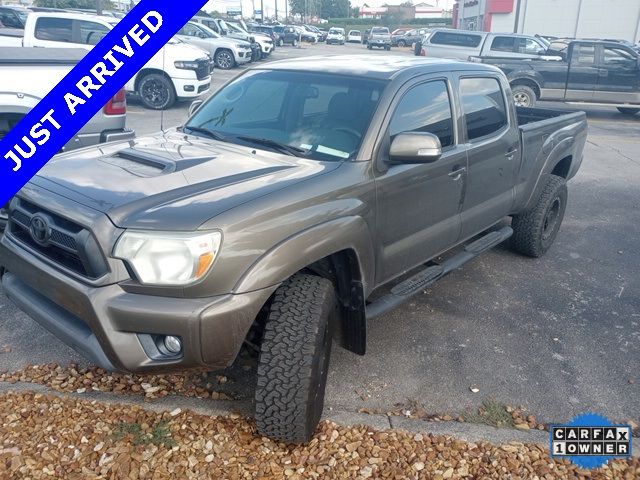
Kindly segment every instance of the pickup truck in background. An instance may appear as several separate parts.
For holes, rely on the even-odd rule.
[[[516,105],[528,107],[532,106],[539,100],[547,100],[611,106],[616,107],[622,113],[632,115],[640,112],[640,54],[622,43],[602,41],[561,39],[552,41],[548,49],[549,54],[555,56],[556,60],[529,59],[525,60],[502,58],[480,57],[479,61],[499,67],[506,75],[511,86]]]
[[[176,36],[181,40],[187,43],[192,44],[208,52],[214,60],[216,67],[224,70],[228,70],[242,64],[250,62],[252,57],[252,51],[250,42],[221,36],[205,25],[194,22],[187,22],[187,24],[180,30]]]
[[[85,50],[63,49],[27,49],[20,47],[0,47],[0,140],[44,97],[86,54]],[[65,151],[107,142],[132,140],[135,136],[134,132],[126,128],[126,92],[122,92],[109,101],[100,112],[95,115],[64,148]],[[6,211],[0,208],[0,233],[4,230],[6,222]]]
[[[0,276],[4,293],[35,320],[97,364],[109,370],[148,372],[225,368],[233,362],[245,339],[260,349],[255,396],[255,413],[260,434],[289,442],[309,441],[321,416],[333,337],[350,352],[365,355],[367,321],[385,314],[472,259],[509,238],[515,251],[535,258],[545,254],[556,238],[567,204],[567,183],[580,168],[587,132],[586,114],[515,107],[506,77],[496,67],[406,56],[346,55],[279,61],[248,70],[217,91],[183,126],[129,142],[59,155],[47,164],[10,203],[8,228],[0,242]],[[266,90],[270,96],[257,118],[250,116]],[[47,230],[29,228],[35,220]],[[429,262],[447,251],[440,263]]]
[[[194,99],[208,92],[210,87],[212,63],[208,53],[199,48],[173,39],[144,66],[124,87],[128,93],[136,94],[141,100],[145,107],[158,110],[170,108],[178,100]],[[22,40],[16,45],[14,36],[3,35],[0,29],[0,46],[17,46],[30,47],[92,49],[120,20],[113,17],[102,17],[79,13],[61,13],[41,12],[28,15]]]
[[[387,51],[391,49],[392,43],[391,39],[391,35],[387,27],[373,27],[367,37],[367,48],[371,50],[374,47],[383,48]]]
[[[507,34],[446,29],[434,29],[422,39],[422,56],[453,59],[467,61],[471,57],[477,57],[526,58],[538,58],[547,54],[547,46],[544,40],[537,37],[517,34]]]

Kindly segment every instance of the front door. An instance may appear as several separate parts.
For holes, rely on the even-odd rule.
[[[596,48],[595,44],[589,43],[575,43],[572,47],[565,96],[565,100],[569,101],[573,100],[578,101],[592,101],[594,93],[598,80],[598,68],[596,64]]]
[[[431,164],[415,164],[389,165],[388,170],[377,177],[377,239],[377,283],[383,283],[432,258],[457,242],[460,232],[460,208],[466,177],[466,151],[458,142],[451,100],[450,78],[443,77],[415,83],[402,91],[392,107],[393,112],[386,135],[386,146],[381,153],[384,161],[388,155],[390,142],[401,132],[429,132],[438,136],[443,148],[443,156]]]
[[[460,78],[459,85],[467,145],[469,179],[464,199],[462,215],[462,238],[466,239],[491,226],[510,213],[513,206],[515,179],[520,163],[519,133],[515,125],[517,120],[513,116],[512,110],[508,109],[504,90],[498,77],[484,75]]]
[[[620,45],[604,45],[598,47],[598,80],[593,101],[611,103],[629,103],[636,104],[640,103],[640,71],[637,54],[627,47]]]

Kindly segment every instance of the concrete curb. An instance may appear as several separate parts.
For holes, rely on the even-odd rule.
[[[471,442],[485,441],[496,444],[515,442],[543,444],[548,446],[548,433],[543,431],[522,431],[514,429],[502,429],[480,424],[453,422],[438,422],[377,414],[366,414],[327,407],[322,418],[345,426],[365,425],[379,430],[398,429],[416,433],[427,433],[454,437]],[[155,412],[171,411],[176,409],[191,410],[202,415],[220,416],[236,413],[248,417],[252,416],[252,406],[250,401],[215,401],[204,399],[183,397],[175,395],[151,400],[141,396],[124,395],[108,392],[88,391],[82,394],[61,392],[52,389],[44,385],[24,382],[12,383],[0,383],[0,394],[11,391],[20,392],[34,392],[78,399],[99,401],[107,404],[136,405]]]

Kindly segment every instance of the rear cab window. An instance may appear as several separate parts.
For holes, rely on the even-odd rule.
[[[504,92],[498,80],[492,77],[462,77],[460,81],[460,95],[466,128],[468,141],[472,141],[485,138],[499,134],[508,124],[507,105],[504,96]]]
[[[439,31],[434,33],[429,40],[429,43],[439,45],[445,45],[463,47],[474,48],[479,46],[482,40],[482,36],[473,34],[462,33],[446,32]]]
[[[73,42],[72,34],[73,20],[65,18],[45,17],[37,19],[35,27],[35,38],[41,40],[69,43]]]

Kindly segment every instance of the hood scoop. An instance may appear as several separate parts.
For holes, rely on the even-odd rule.
[[[119,167],[131,174],[140,177],[146,178],[169,174],[191,168],[215,159],[215,156],[197,157],[180,159],[179,161],[159,155],[157,151],[153,152],[130,148],[121,150],[112,156],[100,159],[100,161]]]

